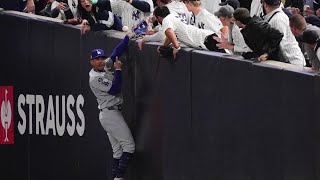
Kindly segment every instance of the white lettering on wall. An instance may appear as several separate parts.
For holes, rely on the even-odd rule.
[[[72,95],[64,96],[66,95],[58,96],[49,95],[47,98],[40,95],[32,95],[28,94],[26,95],[20,94],[18,98],[18,113],[20,117],[18,120],[18,130],[21,135],[25,134],[25,133],[41,135],[55,135],[61,136],[65,135],[65,131],[69,136],[74,136],[76,132],[79,136],[83,136],[85,129],[85,117],[83,111],[83,107],[85,102],[84,98],[80,93],[76,98]],[[33,129],[35,126],[35,132]]]

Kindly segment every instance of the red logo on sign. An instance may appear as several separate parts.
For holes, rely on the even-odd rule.
[[[0,134],[0,144],[14,144],[14,127],[13,114],[14,116],[13,109],[13,86],[0,86]]]

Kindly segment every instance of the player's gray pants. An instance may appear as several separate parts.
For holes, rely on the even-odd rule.
[[[107,133],[113,150],[113,157],[119,160],[123,152],[133,153],[135,150],[135,145],[131,132],[123,118],[123,117],[120,111],[116,110],[111,110],[105,109],[99,113],[99,119],[100,121],[102,126]]]

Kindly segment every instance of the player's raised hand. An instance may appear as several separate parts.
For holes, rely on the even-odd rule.
[[[114,66],[115,70],[121,70],[122,66],[122,62],[117,58],[119,57],[116,57],[116,62],[115,60]]]

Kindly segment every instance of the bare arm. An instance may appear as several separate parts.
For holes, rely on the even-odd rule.
[[[171,42],[173,44],[174,48],[177,48],[177,50],[180,46],[177,38],[174,32],[171,28],[168,28],[165,32],[166,37],[167,37],[165,41],[164,46],[168,46]]]
[[[27,0],[26,11],[29,13],[34,13],[35,11],[35,5],[34,0]]]

